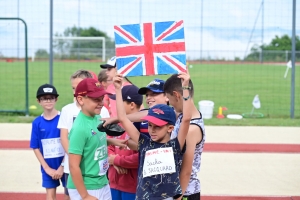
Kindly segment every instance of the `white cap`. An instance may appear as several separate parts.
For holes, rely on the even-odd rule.
[[[114,56],[108,60],[106,64],[103,64],[99,66],[104,69],[110,68],[112,68],[116,67],[116,56]]]

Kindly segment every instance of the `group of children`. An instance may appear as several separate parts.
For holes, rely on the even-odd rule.
[[[63,107],[61,113],[55,109],[55,103],[59,95],[54,86],[47,84],[40,86],[37,92],[37,101],[43,107],[44,113],[33,121],[30,146],[33,150],[41,165],[42,177],[42,186],[46,188],[47,200],[56,199],[56,188],[62,183],[65,188],[65,199],[104,200],[154,200],[173,199],[200,200],[200,182],[196,174],[200,171],[201,157],[205,140],[205,131],[202,116],[193,103],[193,97],[194,89],[188,73],[175,74],[165,81],[158,79],[151,81],[146,87],[138,88],[117,72],[114,57],[107,64],[99,66],[102,68],[96,81],[88,70],[79,70],[72,75],[70,79],[74,97],[74,102]],[[118,123],[125,129],[125,133],[117,137],[108,137],[105,132],[101,132],[96,128],[102,120],[105,120],[104,126],[113,123]],[[143,94],[148,108],[143,110]]]

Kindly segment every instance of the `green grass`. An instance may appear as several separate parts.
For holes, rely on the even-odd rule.
[[[215,103],[214,112],[214,117],[217,113],[219,106],[225,106],[228,110],[223,114],[228,114],[232,113],[236,114],[249,113],[252,109],[252,101],[255,95],[259,94],[262,107],[256,111],[264,114],[265,118],[261,119],[245,119],[241,120],[217,119],[206,120],[206,124],[213,125],[272,125],[295,126],[300,126],[300,76],[299,67],[296,68],[296,79],[295,114],[296,120],[289,119],[290,111],[290,95],[291,89],[290,70],[288,78],[284,79],[283,76],[286,68],[285,65],[251,64],[195,64],[189,70],[194,84],[195,90],[194,100],[197,107],[200,100],[211,100]],[[25,110],[25,68],[23,62],[14,62],[12,63],[0,62],[0,67],[1,71],[0,78],[0,88],[1,92],[0,103],[0,110]],[[100,70],[98,62],[54,62],[53,82],[60,95],[56,108],[60,109],[65,105],[71,102],[73,98],[69,78],[72,73],[79,69],[87,69],[98,73]],[[35,99],[35,94],[38,87],[43,84],[49,82],[49,66],[48,62],[29,62],[29,105],[35,105],[39,108],[35,110],[30,110],[30,115],[39,115],[42,111]],[[147,85],[154,77],[130,77],[130,80],[139,87]],[[18,122],[24,120],[14,116],[2,116],[0,122],[5,122],[5,118],[9,121]],[[156,76],[165,80],[170,75]]]

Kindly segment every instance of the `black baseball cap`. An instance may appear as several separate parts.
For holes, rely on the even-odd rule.
[[[127,85],[122,88],[122,95],[123,101],[132,102],[133,102],[138,105],[141,105],[143,102],[143,96],[138,93],[139,88],[137,86],[133,85]],[[116,95],[110,95],[109,98],[116,100]]]
[[[116,67],[116,56],[112,56],[114,57],[110,58],[106,64],[102,64],[99,66],[103,69],[112,68]]]
[[[55,95],[53,96],[57,97],[60,95],[57,92],[56,88],[53,85],[49,84],[43,84],[45,85],[41,85],[38,89],[37,92],[36,97],[39,98],[42,96],[47,95]]]

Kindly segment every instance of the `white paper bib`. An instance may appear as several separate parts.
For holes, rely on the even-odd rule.
[[[174,156],[172,147],[168,147],[166,148],[162,148],[154,149],[146,151],[143,168],[143,177],[147,177],[149,176],[161,174],[172,173],[176,172]]]
[[[47,139],[42,139],[41,142],[42,142],[43,154],[45,159],[50,158],[55,158],[64,156],[65,152],[61,144],[60,138],[51,138]]]

